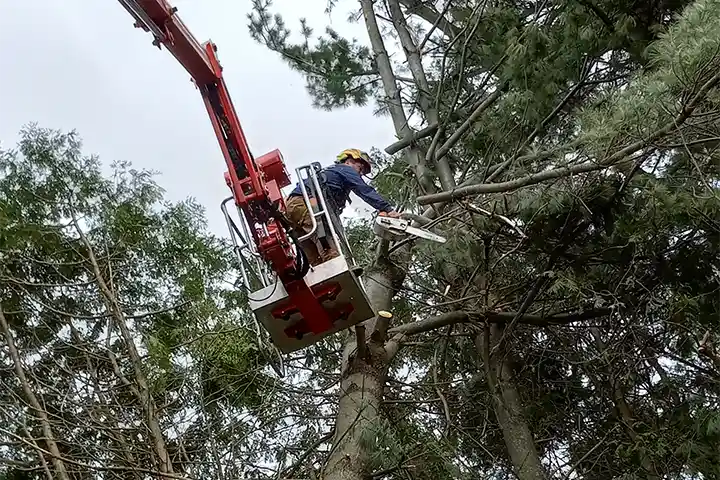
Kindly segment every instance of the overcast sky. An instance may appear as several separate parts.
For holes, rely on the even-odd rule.
[[[133,27],[133,19],[116,0],[0,0],[0,141],[5,148],[14,145],[21,126],[33,121],[43,127],[67,130],[76,129],[83,139],[86,153],[99,155],[105,165],[115,160],[130,160],[134,167],[160,171],[158,181],[167,191],[167,197],[173,201],[192,196],[205,206],[212,231],[225,236],[225,229],[218,205],[229,193],[222,176],[226,168],[203,104],[187,73],[166,50],[160,51],[151,44],[151,35]],[[291,71],[278,56],[249,38],[246,16],[250,9],[250,0],[171,0],[181,18],[201,42],[211,38],[217,45],[228,87],[252,150],[256,157],[277,147],[282,151],[290,170],[313,161],[329,164],[343,148],[382,148],[393,141],[390,119],[373,117],[371,107],[328,112],[313,109],[301,76]],[[363,40],[363,25],[345,25],[346,11],[339,10],[330,18],[323,13],[327,0],[275,0],[275,8],[294,31],[301,15],[319,32],[332,20],[334,29],[342,29]]]

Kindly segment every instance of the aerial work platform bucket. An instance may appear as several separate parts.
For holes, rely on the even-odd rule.
[[[300,184],[303,198],[311,213],[312,230],[298,238],[301,242],[310,238],[325,239],[342,254],[309,269],[303,281],[312,291],[332,320],[332,325],[320,331],[312,331],[309,324],[291,300],[284,286],[262,259],[251,239],[248,223],[240,209],[236,209],[240,222],[240,229],[228,213],[227,204],[234,199],[230,196],[221,205],[240,266],[243,282],[249,293],[249,305],[255,317],[269,334],[275,347],[286,354],[304,348],[332,334],[373,317],[374,313],[366,294],[361,280],[356,274],[357,267],[337,216],[327,205],[319,177],[321,170],[318,162],[295,169]],[[310,202],[310,196],[317,202]]]
[[[304,278],[307,284],[321,300],[324,308],[328,311],[337,312],[331,317],[336,318],[331,329],[316,333],[312,333],[297,309],[293,307],[282,284],[269,285],[258,291],[252,293],[249,304],[255,315],[270,334],[274,344],[282,351],[286,353],[301,349],[318,341],[327,336],[352,326],[373,316],[373,312],[359,278],[351,271],[345,257],[341,255],[325,262],[312,269]]]

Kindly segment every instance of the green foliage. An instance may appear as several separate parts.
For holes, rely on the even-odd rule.
[[[250,20],[249,29],[252,37],[272,50],[281,54],[291,68],[303,73],[307,81],[307,89],[314,102],[314,106],[327,110],[355,105],[364,106],[376,87],[377,77],[369,49],[355,40],[347,40],[330,27],[326,28],[326,35],[313,39],[313,31],[305,19],[300,19],[300,33],[303,40],[299,43],[293,43],[289,40],[291,33],[280,14],[270,14],[271,0],[253,0],[253,12],[247,16]],[[333,6],[335,2],[329,2],[328,9]]]
[[[406,210],[412,207],[414,200],[414,182],[412,173],[407,167],[407,165],[400,156],[389,156],[374,148],[371,152],[377,166],[377,172],[372,180],[372,184],[380,194],[384,196],[390,203],[396,206],[398,210]]]
[[[154,442],[148,437],[146,405],[141,393],[146,382],[151,403],[163,407],[153,414],[158,422],[176,424],[189,408],[204,410],[202,386],[213,381],[217,391],[227,389],[232,396],[212,397],[214,409],[257,404],[263,385],[255,343],[249,334],[239,335],[236,324],[247,315],[237,307],[237,292],[227,291],[225,277],[233,274],[226,243],[206,233],[203,209],[192,199],[174,204],[165,201],[151,173],[130,168],[129,163],[116,163],[109,178],[102,174],[99,159],[82,155],[82,145],[75,132],[66,133],[30,126],[22,130],[18,150],[0,151],[0,305],[27,369],[30,387],[50,414],[55,437],[68,442],[66,456],[88,462],[86,454],[112,464],[126,465],[130,457],[149,465],[147,446]],[[17,416],[2,410],[3,425],[24,425],[40,434],[36,415],[19,406]],[[22,394],[15,376],[0,384],[4,404]],[[125,425],[116,436],[98,436],[98,419],[110,430]],[[239,378],[248,379],[244,391],[233,384]],[[181,399],[197,398],[200,402],[188,404]],[[14,454],[21,455],[25,447],[15,447]],[[74,449],[71,444],[84,445],[85,450]],[[204,369],[212,376],[196,375]],[[6,356],[0,358],[7,369]]]
[[[218,324],[213,333],[200,340],[195,347],[201,360],[200,366],[202,381],[203,396],[208,408],[221,408],[226,404],[239,408],[245,407],[256,409],[261,405],[263,398],[263,390],[271,383],[271,379],[262,372],[264,366],[261,354],[253,337],[254,333],[230,325]]]
[[[393,327],[461,312],[468,321],[405,336],[391,329],[388,338],[404,343],[391,363],[358,364],[351,375],[340,369],[344,344],[354,331],[341,332],[287,357],[288,378],[270,378],[248,322],[247,293],[232,287],[234,274],[225,243],[206,233],[202,208],[192,200],[169,204],[151,175],[118,163],[110,178],[101,175],[98,159],[83,157],[76,135],[27,129],[17,152],[0,152],[0,295],[31,383],[51,417],[65,456],[115,465],[155,465],[143,402],[130,388],[141,384],[128,344],[138,345],[141,366],[176,469],[198,478],[305,478],[337,452],[328,440],[316,443],[341,419],[354,418],[353,408],[341,388],[363,388],[368,374],[386,380],[372,394],[383,396],[381,421],[370,426],[359,418],[353,429],[359,451],[343,452],[344,473],[399,479],[536,478],[558,476],[597,480],[627,478],[700,479],[720,476],[717,364],[720,254],[720,176],[718,92],[712,89],[682,126],[670,123],[717,71],[720,48],[720,6],[717,0],[509,2],[455,2],[449,3],[399,1],[422,58],[428,92],[414,78],[385,1],[373,4],[406,114],[414,127],[437,115],[444,127],[434,140],[442,146],[490,91],[504,86],[498,100],[476,118],[445,159],[459,182],[503,181],[524,178],[554,167],[601,160],[667,125],[641,155],[603,169],[452,203],[433,213],[433,228],[449,238],[444,245],[421,241],[374,264],[378,244],[367,219],[350,221],[345,232],[361,264],[403,270],[405,281],[393,300]],[[338,26],[318,38],[302,18],[297,40],[266,1],[254,0],[249,31],[306,78],[314,106],[329,109],[375,102],[386,109],[385,95],[367,42],[344,38]],[[376,154],[381,163],[372,184],[396,205],[417,214],[415,173],[401,155]],[[22,389],[15,376],[1,381],[1,419],[22,435],[23,421],[35,437],[42,436],[37,420],[20,401]],[[117,333],[118,319],[108,315],[90,253],[116,296],[133,342]],[[36,451],[11,443],[13,460],[35,462]],[[423,156],[432,137],[414,142]],[[327,13],[350,4],[326,1]],[[0,349],[2,371],[12,369]],[[416,101],[423,92],[431,104]]]
[[[698,341],[703,332],[720,339],[717,273],[720,257],[718,187],[718,91],[710,91],[692,118],[678,130],[671,122],[718,69],[720,9],[715,0],[652,2],[608,0],[553,2],[453,2],[446,11],[436,3],[399,1],[417,43],[434,24],[435,31],[424,44],[423,63],[435,112],[417,102],[421,87],[411,77],[399,36],[391,24],[387,4],[373,4],[408,117],[421,122],[436,114],[447,129],[435,140],[442,144],[488,92],[505,85],[505,92],[477,119],[446,160],[458,179],[482,183],[498,164],[505,167],[493,181],[514,180],[561,165],[603,160],[625,146],[659,131],[661,136],[640,156],[598,173],[582,174],[519,190],[467,199],[489,213],[449,204],[433,228],[449,236],[444,246],[415,241],[404,285],[393,305],[397,325],[456,310],[517,312],[533,290],[538,292],[526,311],[536,318],[605,309],[611,313],[548,328],[516,323],[493,350],[511,366],[511,378],[505,379],[518,397],[522,412],[511,423],[496,414],[498,397],[485,376],[498,372],[482,364],[477,343],[483,324],[457,325],[414,336],[391,365],[386,398],[418,403],[387,405],[388,422],[367,433],[363,447],[372,453],[372,469],[395,468],[414,452],[412,439],[429,446],[415,462],[421,472],[439,478],[523,478],[509,456],[517,424],[528,426],[544,466],[587,480],[614,478],[711,478],[716,474],[714,424],[706,412],[717,410],[719,394],[710,361],[698,356]],[[400,156],[382,159],[385,170],[374,179],[375,187],[398,204],[415,211],[413,173]],[[316,88],[309,90],[314,103],[332,107],[327,98],[343,98],[328,79],[327,88],[314,77],[323,73],[307,64],[299,70]],[[347,229],[364,262],[370,262],[375,241],[361,221]],[[368,91],[384,109],[384,91]],[[425,153],[431,138],[415,143]],[[449,418],[448,436],[439,436]],[[401,469],[389,476],[403,479]]]
[[[356,261],[360,265],[370,265],[374,259],[374,252],[377,245],[375,236],[367,219],[349,219],[344,226],[344,229],[347,241],[351,248]]]
[[[401,465],[418,480],[445,479],[457,478],[458,472],[445,457],[445,445],[435,439],[431,433],[405,420],[398,422],[392,422],[388,419],[383,419],[374,429],[363,432],[363,438],[364,446],[374,453],[371,459],[371,468],[375,471],[383,471]],[[390,412],[391,417],[403,418],[398,412]]]
[[[607,151],[607,147],[627,137],[640,138],[646,137],[668,123],[683,108],[674,101],[678,95],[685,95],[684,101],[688,102],[701,86],[715,74],[718,65],[716,55],[720,45],[720,13],[719,4],[711,0],[702,0],[690,5],[676,23],[649,46],[649,72],[638,75],[624,91],[609,93],[599,101],[599,107],[587,110],[580,118],[583,142],[591,147],[601,159],[601,152]]]
[[[35,480],[41,478],[31,472],[15,469],[14,468],[5,473],[0,472],[0,480]]]

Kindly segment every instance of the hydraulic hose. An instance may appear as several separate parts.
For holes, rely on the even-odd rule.
[[[299,238],[287,219],[279,210],[276,205],[272,205],[272,217],[281,225],[295,245],[297,253],[295,269],[291,276],[297,280],[304,278],[310,269],[310,263],[304,251],[300,245]]]

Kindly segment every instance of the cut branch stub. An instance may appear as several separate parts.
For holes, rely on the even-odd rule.
[[[375,325],[375,329],[372,334],[371,338],[373,342],[380,343],[384,343],[386,339],[387,331],[389,327],[389,323],[393,316],[391,312],[383,310],[379,310],[377,313]]]

